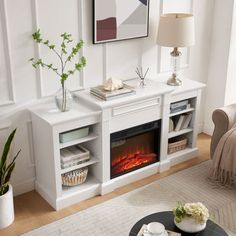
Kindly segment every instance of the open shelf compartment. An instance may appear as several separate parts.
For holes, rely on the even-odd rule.
[[[61,169],[61,174],[63,174],[77,169],[81,169],[82,168],[96,163],[99,162],[98,158],[96,158],[92,156],[91,156],[89,161],[87,161],[78,165],[73,166],[63,169]]]
[[[59,144],[60,148],[60,149],[71,146],[85,142],[93,140],[98,138],[98,135],[97,135],[93,133],[89,134],[88,136],[81,138],[71,141],[65,143],[61,143]]]
[[[191,112],[195,110],[194,108],[188,108],[190,109],[185,109],[181,111],[173,113],[170,113],[169,117],[171,117],[179,115],[185,113]]]
[[[192,132],[194,130],[191,128],[185,128],[187,129],[183,129],[178,131],[173,131],[168,134],[168,139],[179,136],[180,135]]]
[[[93,176],[89,174],[85,182],[81,184],[75,185],[77,186],[62,186],[62,195],[63,197],[74,194],[77,192],[81,192],[80,193],[88,191],[94,188],[100,187],[99,186],[99,181]]]

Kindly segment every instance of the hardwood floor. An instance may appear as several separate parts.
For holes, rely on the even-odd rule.
[[[14,198],[15,212],[15,220],[13,224],[5,229],[0,231],[0,236],[12,236],[19,235],[23,233],[39,227],[77,212],[115,197],[125,193],[152,182],[163,177],[167,176],[202,162],[209,159],[210,136],[201,133],[198,137],[198,141],[199,153],[198,157],[192,159],[183,163],[177,165],[173,167],[169,170],[159,174],[156,174],[146,178],[123,187],[117,189],[111,193],[102,196],[98,196],[66,208],[59,211],[54,211],[54,209],[49,206],[45,200],[34,191],[29,192],[21,195]]]

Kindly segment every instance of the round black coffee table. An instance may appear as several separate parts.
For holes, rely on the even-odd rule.
[[[171,211],[167,211],[165,212],[160,212],[149,215],[143,218],[136,223],[132,228],[129,234],[129,236],[137,236],[137,235],[141,228],[143,224],[147,224],[151,222],[159,222],[163,224],[167,230],[173,231],[181,233],[181,236],[228,236],[228,235],[221,227],[210,220],[207,221],[206,229],[202,231],[197,233],[186,233],[180,230],[175,226],[174,221],[174,216],[172,212]]]

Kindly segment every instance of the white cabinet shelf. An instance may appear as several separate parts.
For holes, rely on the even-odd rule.
[[[197,134],[196,119],[196,112],[198,108],[199,103],[198,94],[194,92],[191,93],[173,96],[170,106],[173,102],[176,105],[184,102],[187,101],[187,107],[191,107],[181,111],[169,114],[169,119],[172,119],[174,126],[173,128],[184,126],[187,119],[188,124],[188,128],[181,129],[178,131],[173,131],[168,133],[168,145],[168,151],[166,152],[170,152],[169,148],[174,148],[176,152],[169,154],[167,154],[167,158],[171,161],[171,165],[179,163],[183,161],[187,158],[191,158],[192,154],[196,155],[196,138]],[[187,145],[185,146],[180,142],[187,139]],[[188,118],[189,114],[191,118]]]
[[[184,80],[182,86],[176,87],[166,85],[166,83],[149,80],[145,89],[137,88],[135,96],[108,101],[102,101],[97,99],[90,94],[89,89],[78,92],[79,100],[69,112],[60,112],[56,110],[54,102],[44,103],[32,107],[31,112],[33,132],[34,152],[36,173],[35,184],[35,189],[54,209],[58,210],[97,195],[109,193],[119,186],[122,186],[145,177],[168,169],[173,165],[184,161],[197,155],[196,141],[198,124],[197,123],[197,117],[199,110],[201,91],[204,85],[198,82],[191,80]],[[119,131],[132,127],[148,123],[161,118],[160,151],[160,162],[151,165],[118,177],[114,180],[110,176],[110,134]],[[89,151],[92,157],[89,161],[68,168],[62,169],[61,164],[65,165],[74,161],[74,158],[60,159],[65,152],[64,147],[68,151],[74,148],[78,144]],[[88,166],[88,175],[85,182],[76,186],[70,187],[66,187],[62,185],[61,175],[68,172],[85,167]],[[70,132],[84,127],[89,127],[89,132],[88,136],[64,143],[60,143],[60,134]],[[183,114],[192,114],[190,124],[184,123],[180,127],[189,127],[176,132],[168,133],[170,116],[175,122]],[[186,149],[168,155],[168,143],[177,142],[180,139],[187,140],[187,145]],[[170,114],[170,105],[174,103],[188,99],[190,105],[187,105],[184,110]],[[136,86],[138,80],[135,80],[129,85]],[[117,109],[122,112],[116,115]],[[135,107],[135,111],[129,108]]]
[[[88,176],[85,182],[81,184],[74,186],[70,187],[64,186],[62,188],[62,195],[63,197],[75,194],[75,193],[79,192],[81,193],[88,190],[95,189],[98,187],[99,187],[99,181],[93,176]]]
[[[173,131],[168,134],[168,139],[182,135],[193,131],[193,129],[191,128],[185,128],[187,129],[183,129],[178,131]]]
[[[87,161],[78,165],[73,166],[63,169],[61,169],[61,174],[62,174],[78,169],[94,164],[100,161],[96,158],[92,156],[91,156],[89,161]]]
[[[170,113],[169,117],[171,117],[179,115],[185,113],[191,112],[195,110],[194,108],[188,108],[190,109],[186,109],[178,112],[172,113]]]
[[[83,143],[89,141],[91,141],[99,137],[98,136],[98,135],[91,133],[93,134],[89,134],[88,136],[81,138],[71,141],[64,143],[60,143],[60,149],[64,148],[78,144]]]
[[[35,157],[37,177],[35,183],[36,189],[53,208],[57,210],[91,197],[95,196],[99,194],[99,183],[101,172],[101,167],[100,163],[102,155],[100,147],[101,138],[100,111],[94,110],[94,108],[85,107],[81,105],[76,105],[76,109],[73,109],[67,112],[50,113],[47,106],[33,110],[32,113],[33,135],[35,147]],[[71,187],[66,187],[62,185],[62,174],[64,174],[84,167],[88,167],[88,173],[87,178],[84,183]],[[83,128],[84,127],[89,127],[89,132],[86,137],[80,138],[64,143],[60,143],[60,135],[66,133]],[[82,151],[74,152],[73,146],[77,146],[79,143],[82,149],[87,150],[90,157],[89,161],[63,169],[62,170],[61,164],[71,163],[81,160],[86,157]],[[67,147],[68,160],[62,160],[61,157],[66,157],[66,150],[62,150]]]

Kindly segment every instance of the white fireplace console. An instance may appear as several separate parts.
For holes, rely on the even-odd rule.
[[[197,155],[196,139],[197,135],[198,113],[201,94],[201,90],[205,85],[196,81],[188,80],[184,80],[182,87],[172,87],[167,85],[163,82],[157,82],[153,80],[147,80],[147,86],[144,88],[136,88],[136,94],[110,101],[102,101],[91,95],[88,90],[78,92],[77,96],[78,100],[70,111],[62,113],[56,110],[54,103],[40,105],[31,109],[36,168],[36,189],[49,203],[53,208],[57,210],[93,196],[108,193],[118,187],[159,172],[169,169],[171,166],[191,158]],[[121,176],[111,179],[110,176],[110,134],[122,130],[153,121],[161,119],[161,128],[160,161]],[[66,169],[61,169],[60,149],[81,144],[91,152],[91,157],[89,161]],[[88,166],[88,177],[85,183],[72,187],[62,187],[61,174],[84,167]],[[67,131],[71,131],[85,126],[89,126],[89,134],[85,137],[64,143],[60,143],[59,138],[60,134]],[[169,132],[169,117],[176,117],[177,120],[182,114],[191,114],[193,115],[190,123],[187,128],[177,131]],[[168,155],[168,143],[179,137],[183,137],[187,139],[188,143],[185,149]],[[181,110],[170,114],[170,105],[176,102],[186,100],[191,105]],[[135,86],[137,85],[137,80],[131,80],[126,83]]]

